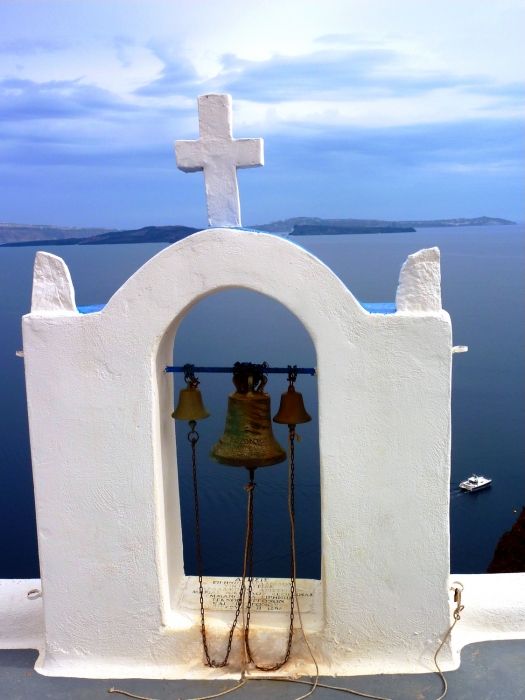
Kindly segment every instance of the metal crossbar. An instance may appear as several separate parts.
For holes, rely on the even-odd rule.
[[[196,374],[207,373],[233,373],[235,367],[222,367],[185,365],[183,366],[166,366],[164,371],[167,373],[187,373],[189,369]],[[290,367],[264,367],[261,371],[265,374],[288,374],[290,371]],[[316,375],[316,369],[307,367],[305,368],[299,368],[293,367],[293,371],[298,374],[314,376]]]

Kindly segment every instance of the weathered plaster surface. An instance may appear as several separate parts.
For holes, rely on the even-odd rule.
[[[42,251],[36,253],[34,269],[31,311],[33,314],[60,315],[67,313],[77,315],[78,313],[75,301],[75,293],[69,270],[63,260],[58,256]]]
[[[464,585],[462,601],[464,605],[460,623],[455,628],[453,641],[454,667],[460,664],[459,652],[466,645],[478,642],[509,639],[525,639],[525,573],[521,574],[455,575],[450,577],[450,587],[454,587],[457,580]],[[41,589],[41,579],[10,580],[0,580],[0,618],[2,625],[0,636],[0,649],[31,648],[43,651],[45,643],[42,598],[38,596],[28,599],[28,591]],[[265,643],[265,651],[270,655],[270,648],[277,657],[282,651],[282,631],[278,634],[273,630],[270,644]],[[277,615],[266,621],[266,626],[277,626],[282,630],[286,624],[286,617]],[[301,646],[300,668],[304,671],[308,663],[305,649]],[[149,676],[156,677],[155,669],[149,668]],[[450,610],[456,607],[451,598]],[[309,613],[302,615],[307,621]],[[298,654],[294,644],[294,656]],[[314,624],[308,620],[308,627]]]
[[[175,146],[177,165],[182,171],[189,172],[204,171],[209,226],[241,227],[240,205],[236,169],[256,167],[264,165],[263,139],[259,138],[243,139],[233,139],[232,134],[232,100],[229,94],[209,94],[198,97],[199,125],[200,138],[196,141],[177,141]]]
[[[409,256],[402,267],[396,297],[396,308],[399,313],[435,313],[441,311],[441,285],[440,262],[440,250],[436,247],[419,251]]]

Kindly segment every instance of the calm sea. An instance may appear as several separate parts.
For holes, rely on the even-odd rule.
[[[441,248],[443,301],[453,320],[454,344],[469,345],[469,353],[454,356],[451,510],[451,568],[454,573],[485,572],[501,534],[511,527],[525,501],[525,370],[524,355],[525,327],[524,226],[442,229],[423,229],[415,233],[296,238],[332,268],[362,302],[394,301],[400,266],[409,253],[435,244]],[[1,303],[2,433],[0,444],[0,578],[38,577],[38,560],[22,359],[14,357],[21,344],[20,317],[30,309],[32,267],[36,248],[0,248]],[[242,290],[230,290],[204,300],[184,319],[175,342],[175,363],[229,365],[237,360],[315,366],[315,353],[308,335],[295,318],[274,301]],[[246,470],[220,466],[208,459],[207,454],[223,429],[227,394],[233,389],[229,376],[203,375],[201,387],[212,417],[200,425],[199,459],[206,574],[237,575],[241,567]],[[297,385],[314,420],[299,429],[302,439],[297,448],[297,521],[299,576],[318,577],[320,570],[320,524],[316,378],[301,377]],[[72,273],[79,305],[104,303],[135,270],[164,246],[155,244],[88,247],[62,246],[45,248],[65,259]],[[255,567],[256,575],[287,576],[289,572],[286,500],[286,464],[257,472]],[[193,510],[185,425],[177,427],[186,572],[195,573],[193,549]],[[474,495],[460,492],[456,484],[474,471],[494,478],[492,488]],[[272,375],[269,382],[274,410],[286,382]],[[285,430],[276,425],[275,432],[282,444],[286,442]]]

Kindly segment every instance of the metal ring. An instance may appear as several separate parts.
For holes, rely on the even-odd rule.
[[[196,444],[199,440],[200,436],[198,432],[194,430],[193,430],[189,432],[188,431],[187,438],[189,442]]]

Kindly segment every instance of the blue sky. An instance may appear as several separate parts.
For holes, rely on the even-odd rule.
[[[250,225],[298,215],[391,219],[492,215],[524,220],[523,115],[525,81],[522,43],[525,9],[523,0],[322,0],[232,0],[58,1],[0,2],[0,221],[129,228],[152,224],[206,225],[203,175],[181,173],[174,164],[173,141],[198,137],[196,96],[208,92],[230,92],[234,100],[234,136],[263,136],[265,143],[266,167],[239,172],[243,223]]]

